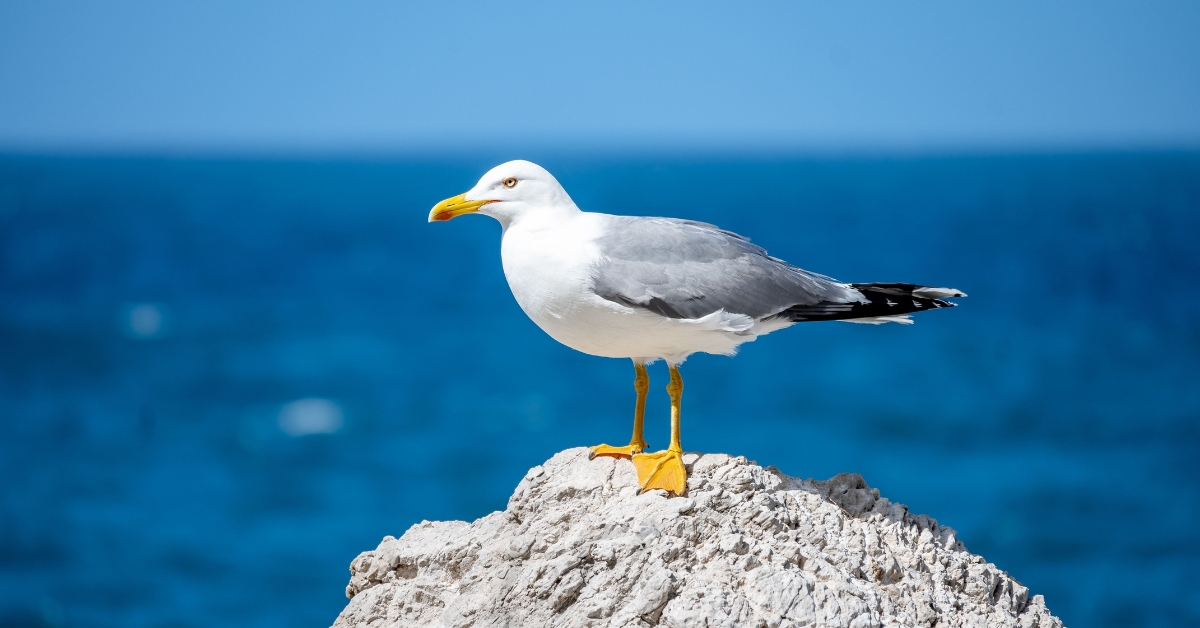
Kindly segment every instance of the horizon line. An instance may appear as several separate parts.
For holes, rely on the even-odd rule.
[[[644,158],[832,158],[861,159],[1063,155],[1184,154],[1200,152],[1200,140],[1189,142],[955,142],[807,143],[745,142],[737,143],[698,141],[688,142],[575,142],[527,141],[485,141],[469,143],[459,141],[363,144],[294,143],[289,145],[260,143],[8,143],[0,142],[0,157],[169,159],[258,160],[326,160],[365,161],[480,157],[503,153],[510,154],[537,153],[545,155]]]

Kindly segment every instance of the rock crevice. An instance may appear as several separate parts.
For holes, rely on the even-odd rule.
[[[526,473],[505,509],[472,522],[421,522],[398,539],[390,537],[352,561],[347,604],[334,627],[667,626],[689,627],[882,626],[1061,628],[1038,596],[978,555],[969,554],[952,529],[882,497],[857,474],[843,474],[826,481],[801,480],[724,454],[684,456],[690,473],[686,498],[668,498],[662,490],[639,494],[634,471],[628,461],[604,457],[589,461],[586,448],[566,450]]]

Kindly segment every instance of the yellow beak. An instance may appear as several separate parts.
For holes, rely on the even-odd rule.
[[[466,201],[465,193],[444,200],[435,205],[432,209],[428,217],[429,222],[440,221],[446,221],[461,215],[476,212],[484,205],[494,202],[493,200],[480,200]]]

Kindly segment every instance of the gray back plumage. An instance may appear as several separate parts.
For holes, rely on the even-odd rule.
[[[777,314],[790,307],[826,302],[843,303],[858,298],[853,290],[826,277],[797,268],[768,255],[765,250],[741,236],[705,223],[677,219],[613,216],[607,232],[596,242],[603,257],[594,269],[594,292],[603,298],[632,307],[643,308],[670,318],[699,318],[721,309],[759,319]]]

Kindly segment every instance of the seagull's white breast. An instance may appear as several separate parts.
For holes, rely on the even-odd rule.
[[[557,340],[579,350],[591,353],[587,329],[590,319],[604,315],[611,304],[591,292],[591,271],[600,256],[594,243],[598,233],[596,223],[586,214],[580,213],[568,219],[558,220],[551,224],[517,223],[506,229],[501,248],[503,269],[511,290],[522,309],[541,328]]]

